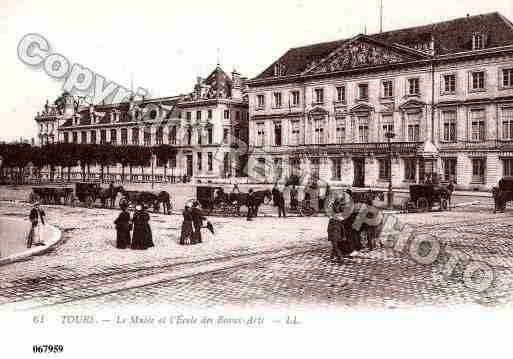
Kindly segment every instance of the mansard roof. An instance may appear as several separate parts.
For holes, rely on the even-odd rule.
[[[482,33],[486,36],[488,48],[513,45],[513,24],[499,13],[495,12],[487,14],[466,17],[448,21],[375,34],[367,36],[362,35],[358,36],[367,41],[373,40],[396,50],[400,48],[409,48],[411,54],[419,53],[414,49],[420,44],[427,44],[434,40],[435,55],[445,55],[472,50],[472,34],[477,33]],[[300,75],[311,66],[326,60],[334,52],[355,39],[353,38],[304,46],[290,49],[253,80],[257,80],[274,77],[276,66],[279,66],[280,76]]]

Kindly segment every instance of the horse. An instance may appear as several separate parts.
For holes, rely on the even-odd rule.
[[[106,208],[108,204],[111,209],[115,206],[115,203],[118,193],[123,193],[124,189],[122,186],[112,186],[114,187],[110,187],[103,189],[101,189],[98,194],[96,199],[100,199],[101,203],[102,203],[102,207]]]
[[[502,214],[505,210],[505,209],[507,202],[512,201],[513,201],[513,191],[507,191],[498,189],[500,188],[494,187],[492,190],[492,194],[494,201],[494,212],[495,214],[499,210]]]
[[[166,191],[162,191],[157,194],[155,203],[154,204],[154,211],[159,212],[161,202],[163,206],[163,210],[164,214],[171,214],[172,204],[171,206],[170,194]]]
[[[258,211],[260,206],[264,203],[269,203],[272,198],[272,192],[267,189],[253,192],[253,197],[252,201],[249,201],[249,194],[241,192],[242,193],[230,193],[228,196],[228,200],[236,203],[237,209],[237,214],[240,215],[240,206],[246,206],[249,212],[251,210],[254,216],[258,216]]]
[[[373,200],[378,199],[381,201],[385,200],[384,199],[384,192],[380,191],[369,190],[365,192],[353,192],[349,189],[346,189],[346,191],[351,197],[354,203],[364,203],[368,205],[373,205]]]

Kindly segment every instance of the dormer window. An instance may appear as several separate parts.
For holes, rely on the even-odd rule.
[[[473,36],[473,41],[472,39],[473,46],[473,50],[477,50],[484,49],[486,45],[486,36],[483,34],[479,33],[475,33]]]
[[[285,74],[285,65],[284,65],[280,63],[276,63],[274,66],[274,75],[275,77],[284,76]]]

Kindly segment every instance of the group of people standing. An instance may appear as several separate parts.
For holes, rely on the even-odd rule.
[[[130,248],[136,250],[145,250],[154,246],[152,235],[152,231],[149,223],[150,217],[144,206],[140,204],[136,205],[132,219],[128,210],[128,204],[123,201],[120,205],[122,211],[114,222],[117,233],[116,247],[120,249]]]
[[[207,220],[203,215],[201,210],[199,207],[199,201],[190,201],[186,203],[185,208],[183,212],[183,221],[181,229],[181,233],[178,244],[183,245],[189,245],[202,243],[201,228],[203,228],[203,221]],[[212,232],[213,230],[209,222],[207,222],[207,225]]]

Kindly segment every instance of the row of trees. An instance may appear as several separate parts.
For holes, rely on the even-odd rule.
[[[101,181],[104,177],[104,169],[117,164],[121,164],[123,179],[127,166],[131,176],[133,167],[139,166],[143,169],[149,164],[153,156],[163,163],[165,174],[167,170],[167,164],[172,157],[176,155],[176,148],[169,145],[161,145],[154,147],[137,146],[129,145],[116,146],[108,144],[75,144],[65,143],[49,144],[41,147],[37,147],[22,143],[15,143],[11,144],[0,144],[0,155],[3,160],[1,175],[3,178],[7,170],[11,170],[11,178],[17,178],[18,184],[23,180],[25,171],[29,165],[33,166],[37,177],[41,177],[41,170],[46,167],[50,169],[50,179],[54,180],[56,168],[67,168],[67,176],[69,182],[72,167],[81,166],[83,181],[89,175],[91,166],[100,165]]]

